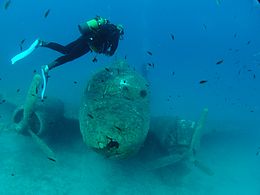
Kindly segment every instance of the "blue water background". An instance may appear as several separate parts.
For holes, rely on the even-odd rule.
[[[26,91],[32,78],[34,69],[39,72],[42,65],[49,63],[61,54],[44,48],[40,48],[27,58],[11,66],[10,59],[20,51],[19,44],[21,40],[25,39],[24,48],[28,47],[36,38],[66,44],[76,39],[80,34],[76,25],[97,15],[107,17],[111,22],[123,24],[125,28],[125,35],[119,46],[115,56],[109,57],[98,55],[98,63],[92,63],[92,59],[95,55],[91,53],[51,71],[47,91],[47,95],[59,97],[68,105],[77,111],[85,84],[94,72],[116,59],[127,57],[129,63],[141,73],[144,65],[150,62],[155,64],[154,68],[148,66],[148,79],[151,85],[151,107],[152,115],[177,115],[188,119],[197,120],[204,106],[209,108],[208,126],[206,131],[210,132],[216,129],[220,131],[228,131],[228,133],[215,138],[210,138],[212,142],[204,144],[213,144],[217,148],[224,145],[230,148],[228,136],[235,137],[234,156],[244,159],[248,159],[243,152],[243,146],[248,146],[252,164],[259,163],[259,158],[255,154],[260,143],[260,103],[260,5],[256,5],[253,0],[222,0],[219,6],[214,0],[183,1],[179,0],[173,1],[167,0],[157,1],[153,0],[131,1],[105,0],[93,1],[77,0],[73,1],[29,0],[12,0],[8,10],[1,9],[0,16],[1,35],[0,40],[0,92],[7,100],[19,104],[24,101]],[[255,183],[252,194],[260,193],[257,185],[259,176],[249,174],[248,178],[252,177]],[[44,19],[44,12],[50,8],[49,16]],[[208,80],[206,84],[198,84],[202,80]],[[252,168],[259,174],[259,166]],[[148,55],[146,51],[151,51],[153,55]],[[215,63],[223,59],[221,65]],[[1,6],[4,6],[5,1],[1,1]],[[171,33],[176,38],[171,40]],[[17,88],[22,89],[18,94]],[[79,84],[74,84],[75,80]]]

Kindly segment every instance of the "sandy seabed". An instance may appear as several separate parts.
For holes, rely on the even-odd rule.
[[[213,176],[207,175],[199,170],[191,163],[181,163],[155,171],[149,171],[145,170],[145,164],[136,158],[120,161],[114,161],[106,158],[88,149],[84,144],[79,134],[71,141],[69,137],[60,139],[49,143],[50,147],[57,153],[58,162],[53,162],[47,158],[29,136],[20,135],[13,131],[5,127],[3,119],[0,124],[0,144],[1,148],[0,153],[1,158],[0,163],[0,194],[16,195],[21,194],[110,194],[178,194],[182,195],[203,194],[211,195],[226,194],[245,194],[256,195],[260,194],[260,156],[256,155],[257,149],[260,145],[260,136],[248,134],[246,129],[241,129],[241,132],[233,131],[217,130],[202,136],[201,147],[197,155],[198,159],[211,168],[214,172]],[[79,132],[79,128],[75,130]]]

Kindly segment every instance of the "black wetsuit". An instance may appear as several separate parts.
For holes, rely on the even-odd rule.
[[[115,25],[110,23],[108,24],[102,25],[97,31],[90,34],[83,35],[76,40],[72,42],[65,46],[52,42],[47,43],[43,43],[42,47],[46,47],[52,49],[61,53],[65,55],[58,58],[48,65],[49,69],[50,70],[65,63],[73,60],[89,52],[90,51],[92,51],[91,48],[95,48],[95,52],[102,54],[100,53],[102,53],[106,55],[112,56],[117,48],[120,36],[120,32],[119,31]]]

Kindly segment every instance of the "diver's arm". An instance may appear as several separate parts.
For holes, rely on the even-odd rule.
[[[113,24],[106,24],[101,27],[102,36],[106,41],[103,46],[104,49],[102,53],[106,54],[104,55],[112,56],[115,52],[118,46],[118,44],[120,36],[115,25]]]
[[[107,46],[106,49],[103,53],[108,56],[110,56],[114,55],[115,52],[118,46],[119,40],[119,35],[115,34],[114,33],[114,37],[110,37],[110,39],[107,44],[108,44],[108,48]]]
[[[115,38],[110,47],[110,50],[108,51],[108,55],[111,56],[114,54],[118,46],[119,41],[119,37],[118,37],[116,38]]]

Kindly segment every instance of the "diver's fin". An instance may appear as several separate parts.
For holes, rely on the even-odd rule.
[[[41,100],[45,99],[44,98],[45,90],[46,90],[47,80],[48,79],[47,76],[48,76],[44,70],[43,68],[41,69],[43,81],[43,85],[41,93]]]
[[[11,59],[11,63],[14,64],[18,61],[26,57],[30,54],[40,45],[41,41],[38,39],[36,39],[28,49],[18,54]]]

